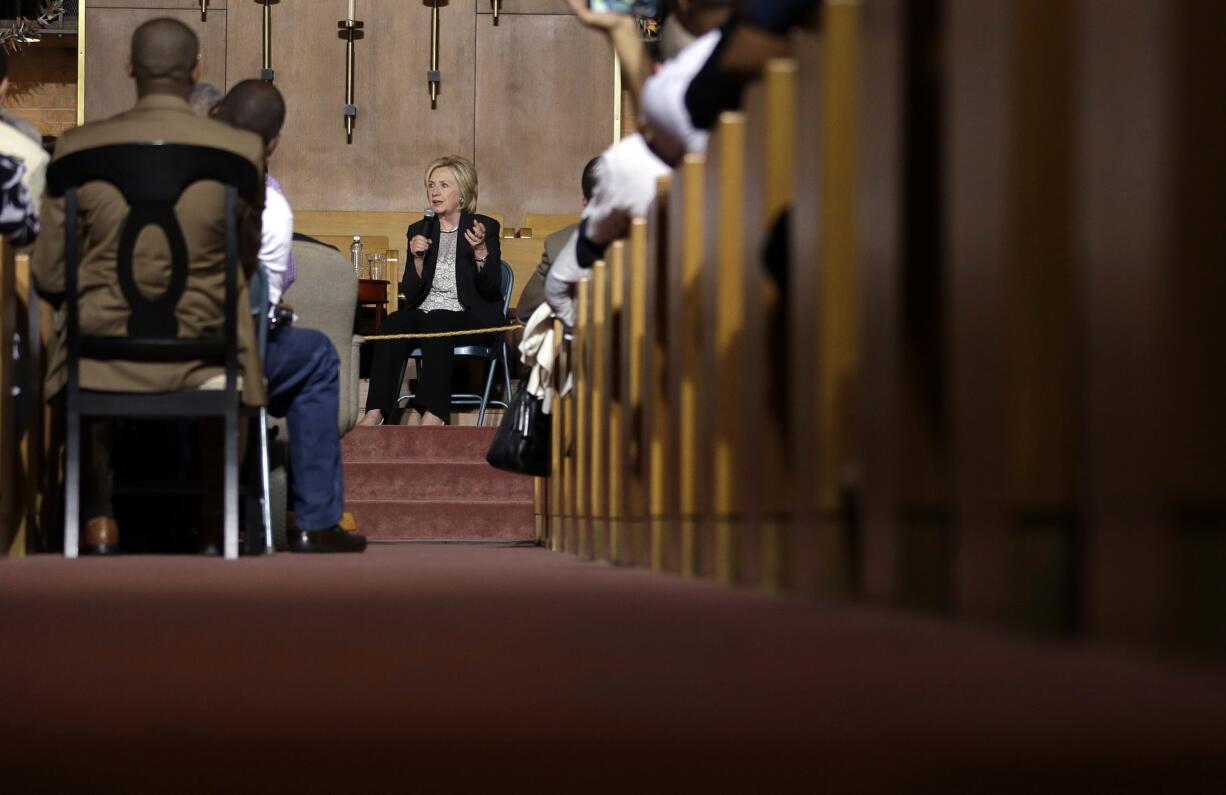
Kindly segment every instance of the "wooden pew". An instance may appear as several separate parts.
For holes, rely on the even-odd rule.
[[[783,544],[789,535],[791,508],[788,436],[787,350],[790,344],[784,326],[783,298],[776,283],[766,272],[765,252],[777,217],[790,208],[793,196],[796,63],[790,60],[778,60],[768,63],[762,80],[750,86],[745,95],[746,118],[743,211],[743,348],[745,352],[738,370],[744,383],[745,409],[740,420],[743,427],[738,458],[744,495],[736,580],[776,591],[784,588],[786,551]]]
[[[636,218],[631,221],[627,262],[623,276],[626,292],[623,303],[621,377],[621,395],[623,410],[621,437],[626,454],[624,460],[626,478],[623,484],[622,543],[617,550],[616,563],[650,566],[648,485],[646,480],[647,452],[644,448],[644,353],[646,337],[647,275],[647,223],[645,218]]]
[[[699,532],[704,523],[705,492],[710,481],[709,459],[704,453],[702,401],[707,398],[712,380],[703,363],[703,271],[705,154],[687,154],[678,169],[669,196],[670,209],[667,308],[667,404],[672,407],[666,450],[669,479],[676,484],[668,509],[677,526],[680,573],[695,577],[699,572]]]
[[[744,362],[744,262],[742,204],[744,188],[745,115],[740,112],[724,112],[709,140],[704,198],[711,222],[705,226],[704,257],[704,368],[713,376],[703,399],[703,436],[712,459],[712,476],[710,491],[712,524],[710,535],[700,541],[700,569],[727,584],[735,583],[738,569],[737,548],[740,536],[745,484],[738,456],[744,443],[744,414],[751,410],[745,398],[747,393],[740,369]]]
[[[524,223],[520,233],[522,239],[536,239],[543,243],[544,239],[554,232],[573,224],[577,224],[580,219],[580,214],[563,214],[527,213],[524,217]],[[530,236],[524,235],[524,229],[532,231]]]
[[[794,490],[795,526],[791,575],[796,591],[812,595],[852,595],[859,591],[862,580],[862,530],[856,523],[862,465],[861,401],[862,293],[858,214],[860,6],[832,3],[825,8],[824,33],[800,35],[795,49],[798,62],[795,170],[797,177],[792,226],[791,338],[800,342],[791,349],[793,468],[797,482],[805,485]]]
[[[1156,0],[1125,0],[1110,4],[1084,4],[1073,22],[1074,52],[1071,93],[1073,147],[1080,155],[1070,175],[1076,251],[1085,364],[1081,404],[1087,424],[1079,438],[1080,510],[1087,523],[1085,623],[1092,634],[1109,642],[1185,648],[1226,660],[1226,356],[1222,309],[1226,299],[1222,199],[1226,176],[1223,51],[1226,5],[1219,3],[1173,3]]]
[[[1076,509],[1077,459],[1074,441],[1081,432],[1077,373],[1084,365],[1079,353],[1072,205],[1067,185],[1073,166],[1072,107],[1073,9],[1061,3],[1043,0],[1010,8],[993,4],[962,4],[951,7],[949,17],[949,256],[952,352],[949,385],[952,421],[952,519],[958,530],[956,585],[958,614],[1048,633],[1071,633],[1080,622],[1080,528]]]
[[[22,550],[23,504],[20,471],[20,444],[17,435],[13,389],[15,382],[15,366],[12,341],[17,330],[18,304],[16,289],[16,264],[12,245],[0,238],[0,339],[5,343],[0,345],[0,557],[20,554]]]
[[[626,326],[625,299],[626,241],[616,241],[608,248],[608,286],[609,312],[608,321],[611,328],[604,341],[608,371],[611,377],[608,387],[610,399],[605,432],[607,436],[608,510],[608,539],[605,549],[607,561],[618,562],[623,561],[624,535],[623,519],[625,512],[626,474],[627,458],[624,442],[624,429],[627,414],[622,387],[625,381],[623,362],[624,356],[622,341]]]
[[[593,342],[591,322],[592,316],[590,278],[585,278],[576,285],[577,318],[572,346],[574,383],[573,401],[574,411],[573,453],[574,461],[574,508],[570,534],[565,545],[568,551],[581,557],[590,557],[590,466],[592,417],[591,406],[591,374],[589,352]]]
[[[669,510],[669,497],[675,490],[675,481],[665,459],[669,423],[675,420],[669,409],[666,366],[668,293],[669,195],[672,177],[661,177],[657,184],[657,195],[646,221],[644,323],[642,354],[643,380],[641,438],[648,518],[649,562],[654,571],[680,571],[679,538],[676,533],[675,514]]]
[[[608,560],[609,555],[609,531],[608,527],[610,482],[609,458],[610,366],[610,338],[613,326],[609,321],[609,267],[603,259],[594,263],[592,278],[591,343],[589,347],[591,383],[590,404],[592,414],[589,464],[590,470],[589,520],[592,558]]]
[[[553,389],[555,397],[552,404],[551,423],[551,457],[552,473],[549,481],[548,516],[547,530],[550,549],[556,552],[562,551],[565,517],[564,483],[566,470],[566,449],[564,436],[566,400],[560,396],[564,382],[562,374],[566,365],[562,322],[554,318],[553,327],[556,355],[553,373]]]

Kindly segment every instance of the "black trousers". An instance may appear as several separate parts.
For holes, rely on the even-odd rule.
[[[420,347],[423,356],[412,406],[420,411],[428,411],[446,422],[450,423],[451,390],[454,371],[454,348],[458,346],[488,346],[495,343],[496,333],[443,338],[375,341],[366,410],[379,409],[388,424],[397,424],[402,416],[398,401],[401,373],[411,351]],[[489,327],[499,323],[480,319],[470,310],[458,312],[438,310],[423,313],[420,309],[403,309],[388,315],[381,324],[380,334],[430,333]]]

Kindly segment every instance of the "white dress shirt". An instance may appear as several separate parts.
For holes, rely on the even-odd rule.
[[[273,308],[278,304],[285,289],[285,281],[288,274],[289,260],[292,248],[293,228],[293,213],[285,197],[270,186],[266,186],[265,204],[262,217],[261,243],[259,253],[259,264],[265,272],[268,284],[269,317],[272,317]]]

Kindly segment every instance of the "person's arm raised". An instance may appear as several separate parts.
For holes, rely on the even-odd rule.
[[[592,11],[587,5],[586,0],[567,0],[568,6],[583,25],[594,30],[603,31],[609,38],[620,61],[623,85],[630,93],[637,107],[643,85],[650,75],[651,64],[645,48],[639,37],[637,23],[632,15]]]

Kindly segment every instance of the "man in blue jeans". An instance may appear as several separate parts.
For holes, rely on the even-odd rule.
[[[290,437],[290,460],[293,476],[293,503],[296,529],[289,534],[289,548],[297,552],[360,552],[367,546],[365,537],[339,529],[343,509],[343,477],[339,437],[336,423],[339,410],[339,358],[330,340],[319,330],[292,327],[292,312],[278,303],[295,276],[292,248],[293,215],[277,181],[267,175],[259,260],[268,282],[269,328],[263,362],[268,384],[268,408],[271,415],[286,418]],[[266,159],[275,152],[286,111],[284,100],[274,85],[258,80],[246,80],[236,84],[216,108],[213,115],[220,121],[259,134],[264,142]]]

